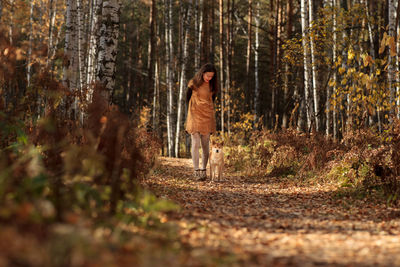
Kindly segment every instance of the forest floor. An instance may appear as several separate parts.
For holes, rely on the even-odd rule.
[[[224,179],[218,182],[196,181],[193,177],[191,159],[160,158],[158,165],[145,183],[158,197],[170,199],[182,208],[178,211],[169,213],[168,220],[174,222],[179,226],[178,235],[179,240],[190,247],[192,255],[206,257],[211,255],[208,261],[195,262],[192,258],[181,265],[236,266],[400,266],[400,210],[381,204],[346,196],[338,191],[338,186],[333,184],[302,183],[284,178],[260,177],[246,177],[234,172],[226,173]]]

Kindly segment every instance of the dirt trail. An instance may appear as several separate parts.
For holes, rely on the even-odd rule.
[[[354,200],[336,197],[335,186],[329,184],[312,186],[296,185],[295,183],[268,177],[260,178],[241,177],[237,174],[227,173],[223,181],[213,183],[193,180],[190,159],[160,158],[160,163],[146,184],[160,197],[165,197],[178,203],[182,208],[180,212],[172,214],[170,219],[176,221],[180,226],[180,236],[182,241],[189,244],[195,248],[234,253],[239,260],[247,266],[396,266],[400,266],[400,215],[398,211],[385,206],[367,203],[363,200]]]

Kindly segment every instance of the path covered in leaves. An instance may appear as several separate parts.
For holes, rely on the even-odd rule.
[[[335,185],[303,185],[287,180],[268,177],[243,177],[234,173],[227,173],[223,181],[211,183],[207,181],[195,181],[192,176],[191,159],[161,158],[159,165],[146,183],[157,196],[173,200],[181,206],[181,211],[169,214],[169,220],[175,221],[180,227],[179,234],[181,241],[193,247],[194,253],[206,254],[208,252],[230,255],[238,265],[255,266],[400,266],[400,212],[394,208],[338,196]]]

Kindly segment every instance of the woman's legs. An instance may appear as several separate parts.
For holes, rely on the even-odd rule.
[[[191,134],[192,144],[191,150],[192,158],[194,169],[195,171],[199,169],[199,150],[201,141],[200,134],[198,133],[193,133],[195,134]]]
[[[202,165],[203,169],[206,169],[208,161],[209,155],[209,142],[210,134],[206,134],[208,135],[201,135],[201,144],[203,153],[202,154]]]
[[[191,150],[192,158],[194,169],[195,171],[199,169],[199,151],[200,145],[201,145],[203,153],[202,154],[202,169],[205,170],[207,166],[209,154],[209,142],[210,134],[204,135],[199,134],[201,133],[193,133],[195,134],[191,134],[192,144]],[[205,172],[203,173],[204,177],[206,176]]]

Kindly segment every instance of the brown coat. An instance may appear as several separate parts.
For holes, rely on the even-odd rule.
[[[215,112],[212,97],[212,93],[208,83],[204,83],[198,88],[196,89],[191,79],[188,85],[188,87],[192,88],[192,94],[189,102],[187,120],[186,118],[185,128],[188,133],[192,134],[198,132],[205,135],[207,134],[214,133],[216,130]]]

